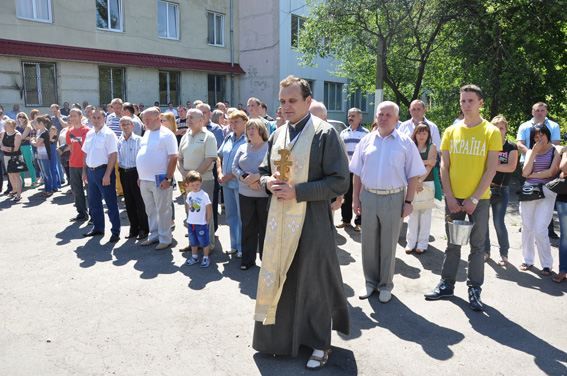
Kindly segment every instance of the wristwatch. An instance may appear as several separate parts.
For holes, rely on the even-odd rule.
[[[474,205],[478,205],[479,201],[478,199],[473,196],[472,197],[471,195],[470,200]]]

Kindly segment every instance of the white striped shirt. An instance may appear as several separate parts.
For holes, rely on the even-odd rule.
[[[370,132],[360,124],[356,130],[352,130],[350,126],[340,132],[340,136],[344,143],[347,153],[349,160],[350,161],[358,144],[363,137]]]
[[[136,159],[140,146],[141,137],[133,133],[130,136],[127,141],[122,134],[118,140],[118,159],[119,167],[124,168],[132,168],[136,167]]]

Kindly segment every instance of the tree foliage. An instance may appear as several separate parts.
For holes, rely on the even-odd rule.
[[[532,103],[543,100],[550,104],[550,114],[564,121],[567,116],[567,89],[565,76],[567,27],[562,2],[542,0],[344,0],[310,0],[310,16],[301,32],[299,48],[306,64],[312,64],[316,57],[335,57],[339,62],[338,75],[350,79],[352,87],[371,92],[375,86],[377,56],[382,56],[386,97],[395,100],[405,108],[413,100],[427,94],[433,104],[429,112],[435,114],[443,125],[449,124],[458,111],[458,88],[465,83],[477,83],[486,93],[485,117],[502,113],[509,117],[514,125],[528,117]]]

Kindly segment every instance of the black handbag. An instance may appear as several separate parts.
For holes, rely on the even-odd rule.
[[[567,195],[567,183],[566,179],[562,178],[557,178],[545,184],[546,187],[551,191],[559,195]]]
[[[26,165],[22,155],[13,155],[15,156],[11,156],[8,162],[7,169],[8,172],[15,173],[24,172],[28,171],[28,169]]]
[[[542,199],[545,197],[543,191],[543,184],[534,185],[527,183],[525,183],[520,191],[517,192],[519,201],[532,201]]]

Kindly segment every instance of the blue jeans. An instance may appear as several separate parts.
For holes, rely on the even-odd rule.
[[[38,161],[40,168],[44,181],[44,188],[45,192],[49,193],[54,191],[54,180],[49,159],[38,159]]]
[[[493,224],[496,231],[500,250],[500,255],[503,257],[508,257],[509,243],[508,232],[504,220],[509,199],[509,186],[502,186],[500,190],[500,195],[498,196],[493,195],[490,200],[490,204],[492,209]],[[490,255],[490,246],[489,229],[487,228],[485,247],[486,254]]]
[[[50,167],[51,171],[52,179],[54,190],[57,190],[61,188],[61,176],[59,173],[58,167],[60,164],[58,155],[55,144],[50,144],[51,150]]]
[[[102,186],[102,180],[106,170],[106,164],[95,169],[91,169],[87,167],[88,189],[88,198],[89,209],[94,225],[93,231],[100,231],[104,232],[105,224],[102,200],[104,198],[108,211],[109,218],[112,225],[111,232],[117,236],[120,232],[120,221],[117,203],[116,186],[116,179],[115,170],[113,169],[110,176],[110,184],[106,186]]]
[[[560,229],[559,257],[559,271],[562,272],[567,273],[567,202],[556,201],[556,207],[559,219]]]
[[[239,198],[239,192],[238,188],[228,188],[227,186],[223,186],[225,205],[226,217],[227,223],[230,229],[230,237],[231,249],[235,249],[238,251],[242,251],[241,244],[241,232],[242,228],[240,215]]]

